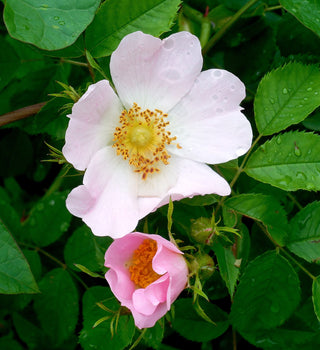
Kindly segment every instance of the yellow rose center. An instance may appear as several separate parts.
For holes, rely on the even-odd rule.
[[[158,279],[161,276],[155,272],[152,267],[152,261],[157,251],[157,242],[153,240],[149,239],[145,239],[135,251],[134,251],[132,259],[129,264],[129,270],[131,279],[135,284],[139,288],[145,288],[152,283]]]
[[[120,116],[120,126],[115,129],[114,136],[113,145],[116,149],[117,155],[121,155],[124,160],[128,160],[129,164],[133,167],[135,172],[142,174],[142,179],[145,180],[148,175],[160,171],[160,164],[167,165],[170,157],[165,146],[171,144],[177,137],[171,137],[171,133],[167,129],[169,122],[165,120],[168,115],[157,109],[153,111],[148,109],[142,110],[135,102],[130,110],[123,110]],[[177,148],[182,148],[177,143]]]

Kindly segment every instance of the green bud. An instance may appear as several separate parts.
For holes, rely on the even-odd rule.
[[[201,217],[193,222],[191,226],[191,236],[196,242],[209,245],[213,242],[212,241],[214,235],[214,231],[211,224],[211,220],[209,218]]]
[[[193,269],[195,269],[199,276],[201,280],[206,280],[210,278],[215,271],[215,265],[213,260],[212,257],[207,254],[202,252],[199,252],[194,255],[194,260],[191,265]]]

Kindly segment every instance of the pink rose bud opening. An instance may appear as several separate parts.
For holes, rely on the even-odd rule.
[[[159,235],[135,232],[115,240],[109,247],[105,255],[105,266],[110,268],[105,275],[112,291],[122,305],[131,310],[135,323],[138,328],[144,328],[153,327],[157,320],[164,316],[178,296],[186,286],[188,278],[188,268],[182,252],[173,244]]]

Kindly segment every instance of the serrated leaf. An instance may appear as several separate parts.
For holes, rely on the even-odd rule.
[[[86,46],[94,58],[95,57],[109,56],[115,50],[123,37],[128,34],[135,31],[140,30],[147,34],[158,36],[164,32],[169,30],[177,13],[178,7],[180,0],[141,0],[133,2],[129,0],[110,0],[103,3],[93,21],[86,31]],[[115,17],[115,13],[122,14]]]
[[[75,42],[78,37],[85,29],[93,19],[96,10],[101,0],[71,0],[67,1],[61,0],[56,0],[41,4],[38,0],[7,0],[5,5],[4,14],[4,20],[10,35],[16,39],[33,44],[38,47],[47,50],[57,50],[68,46]]]
[[[288,248],[294,253],[309,262],[316,261],[320,261],[320,202],[313,202],[308,205],[297,214],[291,221],[291,230],[289,231],[288,242]]]
[[[0,293],[8,294],[31,293],[38,293],[39,290],[31,271],[29,265],[10,233],[0,220]]]
[[[46,246],[56,241],[68,229],[71,219],[71,215],[66,208],[65,203],[66,193],[55,192],[47,197],[45,197],[38,201],[32,209],[29,217],[25,224],[25,227],[34,243],[41,247]]]
[[[298,276],[287,260],[275,252],[270,251],[258,257],[250,263],[241,278],[235,294],[230,316],[232,324],[240,333],[255,330],[271,329],[284,323],[293,312],[298,305],[300,300],[300,289]]]
[[[106,350],[106,341],[108,348],[115,350],[122,350],[131,343],[135,330],[133,319],[131,316],[120,316],[119,323],[117,328],[114,333],[113,338],[110,329],[110,324],[111,320],[107,320],[96,327],[92,328],[96,321],[108,315],[108,313],[100,308],[96,303],[100,302],[107,306],[110,309],[116,311],[119,309],[120,305],[113,295],[109,288],[97,286],[91,288],[86,291],[83,297],[83,328],[80,334],[80,343],[84,350],[92,350],[90,349],[102,350]]]
[[[179,299],[174,304],[175,315],[172,324],[173,328],[181,335],[189,340],[200,342],[205,342],[217,338],[225,332],[229,326],[229,323],[227,318],[227,314],[215,305],[205,301],[201,302],[201,306],[206,314],[215,322],[215,325],[202,319],[194,309],[194,306],[191,298],[189,299]]]
[[[72,334],[78,321],[79,305],[78,300],[79,298],[77,289],[72,279],[67,271],[61,268],[57,268],[47,273],[39,283],[39,287],[42,293],[35,297],[34,304],[34,308],[44,332],[57,347],[60,344]]]
[[[295,131],[282,134],[274,137],[261,146],[251,155],[246,166],[245,171],[248,175],[259,181],[264,182],[288,191],[294,191],[299,189],[312,190],[320,190],[320,135]]]
[[[293,15],[302,23],[307,27],[313,31],[320,37],[320,21],[318,20],[320,17],[320,2],[313,0],[280,0],[281,5],[289,12]]]
[[[64,251],[64,257],[67,264],[69,266],[73,269],[78,270],[73,264],[80,264],[84,266],[90,270],[96,272],[101,271],[104,265],[104,255],[109,245],[112,241],[109,237],[98,237],[93,235],[90,229],[86,226],[82,226],[76,230],[68,240],[65,246]]]
[[[244,194],[236,196],[229,199],[225,202],[223,210],[231,212],[233,211],[251,218],[262,222],[266,227],[269,233],[275,240],[281,246],[285,244],[287,235],[289,228],[285,211],[277,199],[269,195],[257,194]]]
[[[260,82],[254,102],[255,118],[259,133],[263,135],[270,135],[280,131],[293,124],[297,124],[303,120],[316,108],[320,105],[320,72],[318,66],[312,65],[307,66],[300,63],[289,63],[283,67],[276,69],[265,76]]]
[[[314,281],[313,279],[312,292],[312,297],[314,308],[315,313],[319,321],[320,321],[320,276],[318,276]]]
[[[231,247],[223,247],[221,244],[217,243],[213,245],[213,249],[216,255],[219,269],[221,276],[225,282],[229,292],[229,293],[232,298],[234,292],[236,283],[239,275],[240,269],[235,265],[236,259],[232,251]]]

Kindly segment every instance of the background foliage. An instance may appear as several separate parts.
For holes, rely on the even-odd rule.
[[[187,0],[182,3],[178,0],[71,0],[3,0],[0,4],[4,14],[0,24],[0,176],[0,349],[125,349],[134,344],[139,349],[175,350],[190,347],[203,350],[218,349],[315,349],[320,347],[320,204],[317,192],[320,188],[320,2],[308,0]],[[208,298],[197,297],[194,303],[192,290],[186,290],[174,304],[171,311],[152,328],[142,332],[135,328],[131,315],[119,311],[119,305],[102,276],[105,272],[103,256],[112,239],[95,237],[79,219],[72,217],[65,208],[65,199],[69,191],[81,182],[82,177],[73,170],[68,171],[57,162],[43,162],[62,149],[72,98],[82,94],[90,83],[110,77],[108,67],[111,54],[125,35],[137,29],[161,37],[180,30],[188,30],[199,37],[203,48],[205,69],[214,67],[227,69],[240,77],[247,87],[247,96],[242,104],[254,130],[253,146],[246,155],[238,160],[214,166],[232,185],[232,195],[227,198],[212,195],[174,202],[172,230],[177,238],[196,249],[187,252],[201,262],[201,272],[192,280],[196,293],[201,288]],[[158,232],[167,238],[167,206],[143,219],[137,229],[152,233]],[[211,220],[213,210],[218,223],[215,227]],[[238,229],[239,236],[229,232],[229,227]],[[211,237],[203,235],[209,227]]]

